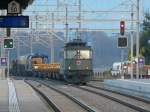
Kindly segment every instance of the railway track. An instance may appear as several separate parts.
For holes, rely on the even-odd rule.
[[[131,108],[137,111],[142,112],[150,112],[150,102],[147,100],[145,100],[141,98],[139,98],[135,96],[130,96],[126,94],[117,93],[117,92],[109,90],[102,88],[96,87],[89,85],[87,86],[74,86],[77,88],[88,92],[92,92],[91,93],[99,95],[117,102],[121,104]]]
[[[91,107],[92,107],[98,112],[138,112],[139,110],[133,108],[122,103],[120,103],[111,99],[105,98],[107,97],[101,96],[99,95],[86,90],[80,88],[80,86],[68,85],[63,85],[62,83],[58,83],[57,80],[55,84],[55,81],[44,81],[40,80],[40,82],[44,82],[46,85],[50,86],[50,85],[66,93],[68,93],[84,102]]]
[[[117,94],[125,96],[136,100],[144,102],[150,104],[150,100],[149,100],[145,98],[133,95],[121,92],[110,89],[108,89],[104,87],[96,86],[91,84],[87,84],[88,87],[92,87],[93,88],[102,90],[106,91]]]
[[[29,81],[25,81],[43,96],[47,99],[45,100],[49,100],[50,106],[51,104],[53,108],[54,106],[55,112],[96,112],[96,111],[87,105],[83,102],[79,100],[72,96],[71,95],[59,90],[60,89],[55,88],[52,86],[48,85],[45,83],[41,81],[35,81],[27,80]]]

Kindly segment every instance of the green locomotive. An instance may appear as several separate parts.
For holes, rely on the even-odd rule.
[[[61,78],[62,78],[66,81],[70,83],[81,83],[85,84],[87,82],[91,79],[91,76],[93,72],[92,59],[92,51],[91,46],[88,46],[85,41],[84,43],[81,39],[75,39],[72,41],[65,44],[63,51],[64,49],[63,56],[63,60],[61,64],[60,74],[59,74]]]

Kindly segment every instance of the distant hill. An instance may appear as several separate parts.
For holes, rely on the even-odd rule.
[[[120,61],[121,59],[121,51],[118,47],[117,49],[117,36],[116,38],[112,38],[107,36],[106,33],[102,32],[89,32],[86,34],[83,33],[82,37],[83,36],[85,40],[87,40],[91,41],[93,49],[93,60],[94,60],[93,62],[94,68],[110,68],[112,66],[113,62]],[[127,58],[127,49],[125,49],[126,54],[125,52],[124,57],[126,60]]]

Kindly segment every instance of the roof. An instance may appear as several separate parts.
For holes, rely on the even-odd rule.
[[[74,39],[73,41],[66,43],[66,47],[77,46],[86,46],[86,42],[84,42],[80,39]]]
[[[15,1],[19,2],[23,10],[24,9],[29,5],[33,3],[32,2],[35,0],[15,0]],[[7,9],[8,5],[8,3],[9,3],[14,0],[1,0],[0,1],[0,10],[5,9]]]

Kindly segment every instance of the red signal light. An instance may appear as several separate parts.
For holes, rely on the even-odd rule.
[[[125,21],[120,21],[120,35],[124,35],[125,31]]]

